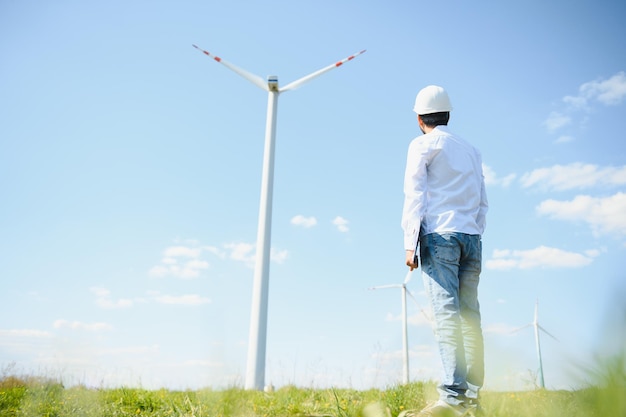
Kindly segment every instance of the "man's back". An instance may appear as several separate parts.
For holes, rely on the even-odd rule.
[[[477,149],[460,137],[450,132],[447,126],[439,126],[431,132],[416,139],[418,147],[423,148],[425,159],[427,176],[425,203],[425,209],[422,224],[422,233],[443,232],[460,232],[470,234],[482,234],[484,230],[484,217],[486,210],[486,197],[484,190],[481,155]]]

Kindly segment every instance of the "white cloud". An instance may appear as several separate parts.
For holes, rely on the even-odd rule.
[[[515,178],[517,174],[510,174],[504,177],[498,177],[495,172],[492,168],[488,166],[483,164],[482,169],[483,167],[483,173],[486,185],[500,185],[506,188],[510,185]]]
[[[407,315],[407,324],[419,327],[419,326],[423,326],[430,327],[431,323],[430,318],[424,312],[421,312],[410,315]],[[391,313],[387,313],[386,317],[386,321],[395,321],[402,322],[403,318],[402,314],[395,315]]]
[[[199,260],[192,260],[186,263],[186,268],[193,269],[206,269],[209,267],[209,263],[205,261]]]
[[[587,109],[588,105],[587,104],[587,100],[585,97],[581,96],[566,96],[561,100],[572,108],[577,109]]]
[[[176,305],[184,305],[193,306],[205,304],[212,302],[209,298],[194,294],[190,294],[188,295],[177,296],[165,295],[155,295],[154,299],[158,302],[163,304]]]
[[[204,250],[222,259],[224,259],[226,257],[226,253],[224,251],[217,247],[213,246],[204,246],[203,249]]]
[[[78,321],[70,321],[59,319],[52,324],[55,329],[61,329],[66,328],[74,330],[80,330],[97,332],[98,331],[105,331],[113,329],[111,325],[101,322],[89,323],[85,323]]]
[[[0,340],[7,338],[49,338],[53,336],[50,332],[32,329],[16,329],[4,330],[0,329]]]
[[[331,222],[337,227],[338,231],[339,231],[344,233],[349,231],[348,225],[349,221],[344,218],[340,216],[338,216]]]
[[[208,262],[195,259],[187,262],[182,265],[178,265],[174,263],[171,264],[166,267],[162,266],[157,266],[151,270],[154,277],[170,275],[178,278],[185,279],[191,279],[199,277],[201,270],[210,268]]]
[[[196,258],[200,256],[201,250],[200,248],[192,248],[184,246],[172,246],[174,247],[169,247],[165,249],[164,253],[164,257],[167,258],[185,257],[192,258]]]
[[[150,277],[159,278],[170,276],[182,279],[191,279],[198,278],[203,270],[209,269],[211,265],[208,261],[201,259],[203,253],[209,253],[223,260],[228,259],[244,263],[249,267],[253,267],[256,259],[256,245],[251,243],[239,242],[228,243],[223,245],[223,249],[213,246],[199,246],[195,247],[183,246],[174,246],[167,248],[164,252],[164,257],[159,264],[151,268],[148,273]],[[270,259],[275,262],[282,263],[287,259],[288,251],[271,248]],[[198,241],[193,243],[198,245]]]
[[[225,244],[224,247],[230,250],[230,259],[243,262],[249,267],[254,267],[256,260],[256,245],[249,243],[243,243],[235,243]],[[288,250],[279,249],[272,247],[270,250],[270,260],[280,264],[284,262],[288,257]]]
[[[585,250],[585,254],[590,257],[596,257],[600,255],[601,251],[596,249]]]
[[[616,234],[626,236],[626,194],[621,192],[609,197],[599,198],[583,195],[576,196],[572,201],[559,201],[550,199],[542,202],[536,209],[538,214],[548,216],[552,218],[567,221],[584,222],[590,225],[593,231],[597,235],[601,235]]]
[[[492,257],[485,264],[486,269],[499,270],[522,269],[545,268],[574,268],[586,266],[592,263],[593,259],[588,253],[582,254],[544,246],[540,246],[536,248],[528,250],[494,250]]]
[[[169,267],[161,265],[157,265],[150,269],[148,273],[151,277],[157,278],[161,278],[167,276],[169,272]]]
[[[616,105],[620,104],[626,95],[626,74],[622,71],[605,80],[600,79],[585,83],[580,86],[578,96],[568,96],[563,99],[566,103],[576,107],[584,107],[588,105],[589,101],[595,100],[606,106]]]
[[[49,351],[51,348],[50,344],[54,341],[54,335],[50,332],[33,329],[12,329],[6,330],[0,329],[0,348],[6,349],[6,351],[19,355],[28,354],[37,355],[44,351]]]
[[[91,287],[90,290],[92,293],[98,297],[108,297],[110,294],[110,290],[100,287]]]
[[[270,259],[275,262],[279,264],[281,264],[285,262],[285,261],[288,257],[288,251],[286,250],[281,250],[273,248],[271,248],[270,255]]]
[[[563,190],[578,189],[594,187],[599,185],[614,186],[622,185],[626,184],[626,166],[618,167],[608,167],[602,168],[592,164],[585,164],[577,162],[567,165],[555,165],[551,167],[536,169],[530,172],[525,173],[520,179],[523,187],[527,188],[533,186],[538,186],[544,189]]]
[[[159,264],[152,267],[148,272],[149,276],[155,278],[173,277],[181,279],[194,279],[200,277],[203,271],[211,268],[211,264],[202,257],[209,253],[222,260],[228,260],[242,262],[248,267],[253,268],[256,260],[256,245],[252,243],[240,242],[234,242],[225,244],[220,248],[213,246],[202,246],[198,242],[194,242],[195,247],[183,246],[173,246],[166,249]],[[277,263],[282,263],[288,258],[288,251],[275,248],[271,248],[270,255],[270,260]]]
[[[115,301],[107,298],[97,298],[96,303],[99,307],[107,309],[113,309],[128,308],[133,306],[133,301],[129,299],[119,299]]]
[[[571,136],[567,135],[562,135],[555,140],[555,143],[559,144],[563,143],[567,143],[572,141],[575,139]]]
[[[305,228],[310,228],[316,225],[317,221],[315,217],[311,216],[312,217],[306,217],[302,215],[295,215],[291,220],[291,224],[298,226],[301,226]]]
[[[191,279],[199,277],[202,270],[208,269],[210,265],[207,261],[199,259],[201,255],[203,248],[198,247],[178,246],[174,246],[164,249],[163,257],[160,264],[153,267],[148,272],[149,276],[156,278],[162,278],[168,276],[173,276],[182,279]]]
[[[558,112],[552,112],[544,122],[544,124],[548,130],[548,131],[553,132],[571,123],[571,117]]]
[[[111,299],[110,294],[111,293],[108,289],[100,287],[91,287],[90,290],[96,297],[96,303],[99,307],[107,309],[112,309],[127,308],[133,306],[133,300],[129,299],[119,299],[115,301]]]
[[[161,262],[164,264],[168,265],[175,264],[178,262],[175,258],[167,257],[165,258],[163,258]]]
[[[548,117],[544,123],[548,131],[552,133],[570,124],[574,118],[581,121],[584,125],[586,118],[573,114],[579,112],[591,113],[595,105],[611,106],[620,105],[626,96],[626,73],[621,71],[607,79],[599,79],[584,83],[579,87],[577,96],[565,96],[562,100],[566,107],[558,111],[553,111]]]
[[[237,261],[241,261],[249,265],[254,265],[256,253],[255,249],[255,245],[250,243],[230,243],[223,246],[230,251],[229,258]]]

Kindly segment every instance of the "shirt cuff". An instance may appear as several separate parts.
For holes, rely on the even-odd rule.
[[[413,251],[416,249],[418,241],[418,237],[415,232],[410,234],[405,234],[404,237],[404,246],[405,250],[409,250]]]

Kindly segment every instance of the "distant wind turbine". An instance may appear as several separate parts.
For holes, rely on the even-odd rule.
[[[264,389],[267,324],[270,243],[271,239],[271,222],[274,168],[274,156],[277,110],[277,100],[280,93],[298,88],[303,84],[339,66],[365,52],[364,50],[294,81],[279,89],[278,76],[270,75],[266,81],[260,77],[238,67],[194,45],[192,46],[267,92],[268,98],[262,179],[257,238],[257,249],[253,288],[251,319],[248,352],[248,360],[245,383],[245,388],[260,390]]]
[[[549,336],[558,341],[558,339],[551,334],[539,324],[538,317],[538,299],[535,304],[534,318],[533,322],[514,330],[514,332],[517,332],[528,327],[533,326],[534,330],[537,356],[539,364],[539,368],[540,384],[541,388],[545,388],[545,384],[542,358],[540,340],[540,330]]]
[[[411,278],[411,271],[409,271],[406,276],[402,284],[393,284],[370,287],[370,290],[393,288],[401,288],[402,306],[402,318],[403,340],[403,384],[409,384],[409,364],[408,341],[407,301],[407,294],[414,300],[419,308],[419,303],[415,299],[411,293],[407,288],[407,285]],[[424,311],[420,308],[420,309],[427,319],[430,320]]]

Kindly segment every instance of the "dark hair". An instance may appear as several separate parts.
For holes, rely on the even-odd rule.
[[[447,125],[449,120],[450,112],[439,112],[435,113],[428,114],[420,115],[421,120],[426,126],[430,127],[434,127],[440,125]]]

